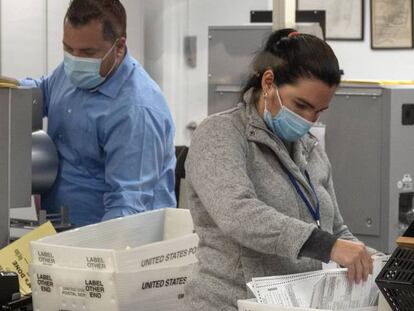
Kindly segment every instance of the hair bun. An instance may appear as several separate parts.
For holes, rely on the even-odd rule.
[[[288,38],[290,38],[295,37],[300,35],[301,34],[297,31],[293,31],[288,34]]]
[[[273,53],[278,53],[278,52],[281,48],[285,42],[287,42],[291,33],[296,33],[298,32],[294,29],[290,28],[286,29],[282,29],[278,31],[273,32],[268,39],[266,44],[264,50]]]

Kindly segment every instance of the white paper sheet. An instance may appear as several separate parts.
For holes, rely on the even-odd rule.
[[[375,283],[375,279],[385,263],[388,257],[378,257],[374,259],[374,265],[373,274],[368,277],[367,281],[358,284],[348,281],[347,276],[347,269],[341,268],[315,271],[297,274],[286,275],[257,278],[253,278],[248,286],[255,295],[258,302],[264,304],[272,304],[289,307],[299,307],[335,310],[341,310],[353,308],[362,308],[376,305],[379,291]]]

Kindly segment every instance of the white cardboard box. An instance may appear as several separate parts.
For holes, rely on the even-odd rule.
[[[59,310],[72,311],[130,311],[134,310],[157,311],[179,311],[183,309],[184,287],[192,272],[193,265],[185,265],[125,273],[121,273],[101,271],[95,271],[31,264],[30,271],[32,279],[32,290],[34,311],[55,311]]]
[[[149,311],[178,311],[183,309],[184,286],[191,274],[194,265],[197,261],[195,256],[199,239],[193,232],[192,218],[188,210],[172,209],[163,209],[130,216],[76,229],[36,241],[31,243],[33,262],[30,266],[34,311],[54,311],[58,310],[71,311],[85,310],[120,311],[142,310]]]
[[[238,310],[241,311],[331,311],[333,310],[328,310],[308,308],[288,307],[266,304],[261,304],[257,303],[255,299],[251,299],[249,300],[238,300]],[[349,309],[345,310],[340,310],[343,311],[378,311],[378,307],[366,307],[368,308]]]
[[[39,240],[31,243],[32,255],[34,264],[52,266],[74,268],[96,271],[119,272],[125,272],[141,270],[156,266],[168,266],[194,263],[199,238],[193,232],[193,225],[191,216],[188,210],[174,209],[161,209],[109,221],[72,230]]]

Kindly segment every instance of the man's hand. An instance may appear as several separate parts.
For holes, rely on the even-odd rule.
[[[348,272],[347,276],[350,281],[354,281],[358,284],[362,280],[366,281],[369,274],[372,274],[373,270],[373,261],[367,250],[365,245],[361,242],[357,242],[338,239],[335,243],[332,249],[331,254],[331,259],[340,265],[344,267],[348,268]]]

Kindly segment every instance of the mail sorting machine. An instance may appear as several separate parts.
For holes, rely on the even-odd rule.
[[[395,240],[414,219],[413,197],[414,157],[414,86],[347,85],[342,84],[337,91],[327,112],[322,115],[320,121],[326,124],[326,150],[331,162],[338,203],[346,224],[357,237],[371,246],[388,253],[395,248]],[[208,113],[212,114],[235,106],[240,99],[240,87],[253,57],[260,48],[271,31],[270,27],[265,25],[252,25],[248,26],[209,27],[208,84]]]
[[[31,207],[31,193],[41,193],[49,189],[56,177],[58,166],[58,159],[56,149],[52,141],[46,133],[42,131],[42,98],[40,89],[30,88],[0,88],[0,95],[0,248],[6,246],[9,242],[10,208]]]

